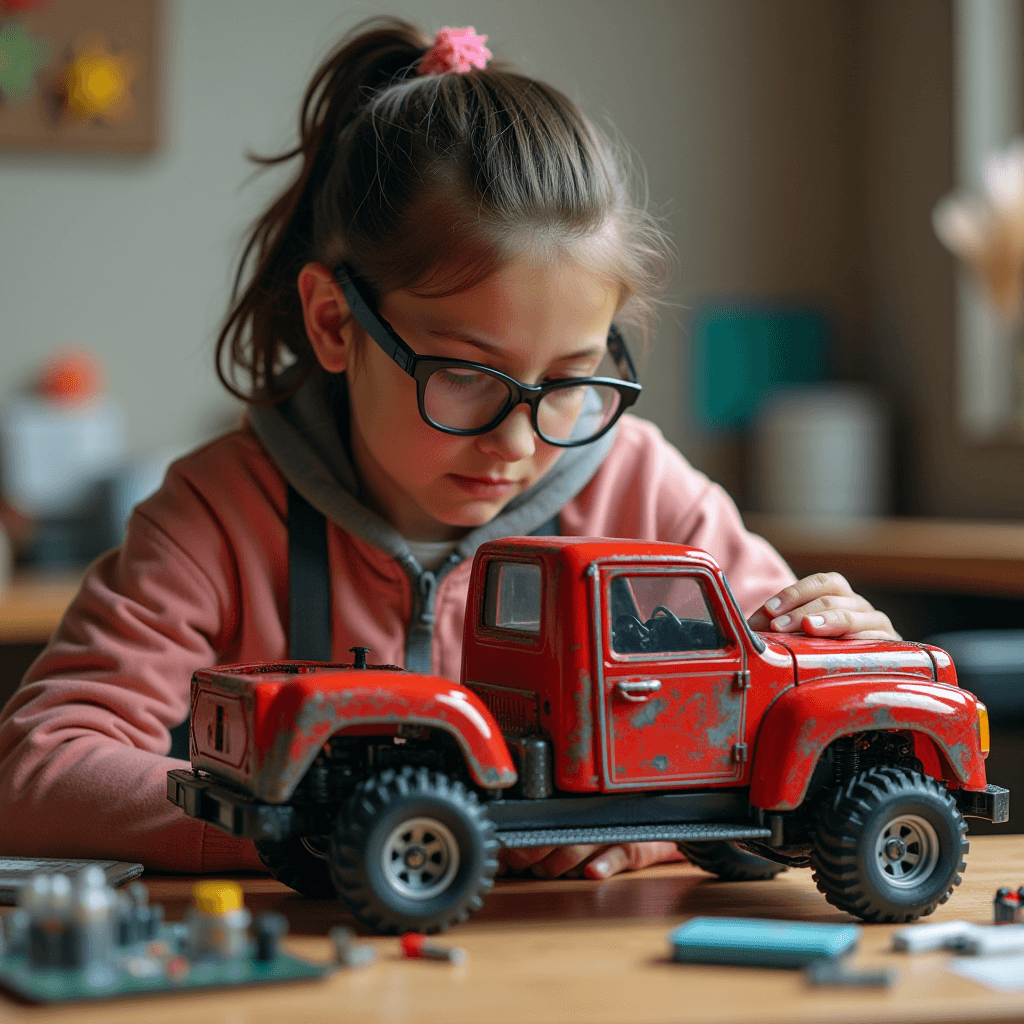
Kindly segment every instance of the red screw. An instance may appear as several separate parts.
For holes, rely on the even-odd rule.
[[[464,964],[467,958],[465,951],[459,947],[444,947],[429,941],[422,935],[410,932],[402,936],[401,941],[402,954],[407,958],[446,961],[455,964]]]

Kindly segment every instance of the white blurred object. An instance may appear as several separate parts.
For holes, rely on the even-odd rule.
[[[121,540],[134,507],[158,491],[171,464],[188,452],[189,448],[168,448],[161,452],[131,460],[122,466],[112,482],[110,515],[116,538]]]
[[[982,285],[994,309],[1011,323],[1019,322],[1024,298],[1024,140],[1018,138],[1006,150],[987,153],[981,169],[982,194],[959,192],[945,197],[934,209],[932,219],[934,229],[941,242],[959,258]]]
[[[8,500],[26,514],[40,519],[74,516],[88,500],[93,487],[116,471],[125,456],[125,420],[121,409],[106,399],[98,399],[81,406],[62,406],[31,395],[13,395],[0,404],[0,489]]]
[[[802,385],[784,389],[767,398],[754,419],[752,455],[753,495],[757,511],[794,516],[877,516],[885,513],[887,505],[888,453],[888,422],[883,406],[872,389],[855,385],[832,384],[828,385]]]

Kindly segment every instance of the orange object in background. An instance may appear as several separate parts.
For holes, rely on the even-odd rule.
[[[35,389],[40,396],[63,405],[79,405],[95,398],[103,391],[103,373],[98,359],[87,350],[67,349],[56,353],[47,359],[42,368]]]

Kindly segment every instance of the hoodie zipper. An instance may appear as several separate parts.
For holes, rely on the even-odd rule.
[[[414,606],[407,637],[405,666],[408,671],[430,674],[431,670],[433,628],[435,620],[435,603],[438,586],[442,579],[464,559],[453,550],[436,572],[420,569],[412,558],[405,564],[417,596]]]

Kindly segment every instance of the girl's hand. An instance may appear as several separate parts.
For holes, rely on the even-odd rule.
[[[893,628],[888,616],[877,610],[866,600],[853,592],[845,578],[835,571],[808,576],[785,588],[771,598],[748,619],[749,625],[755,630],[785,633],[801,630],[808,635],[854,639],[901,640],[900,636]]]
[[[530,868],[535,876],[545,878],[568,877],[585,877],[593,879],[602,879],[621,872],[638,870],[655,864],[682,861],[686,859],[678,850],[674,842],[646,842],[609,845],[582,844],[563,847],[539,847],[522,849],[502,850],[500,856],[499,876],[509,870],[520,871]]]

